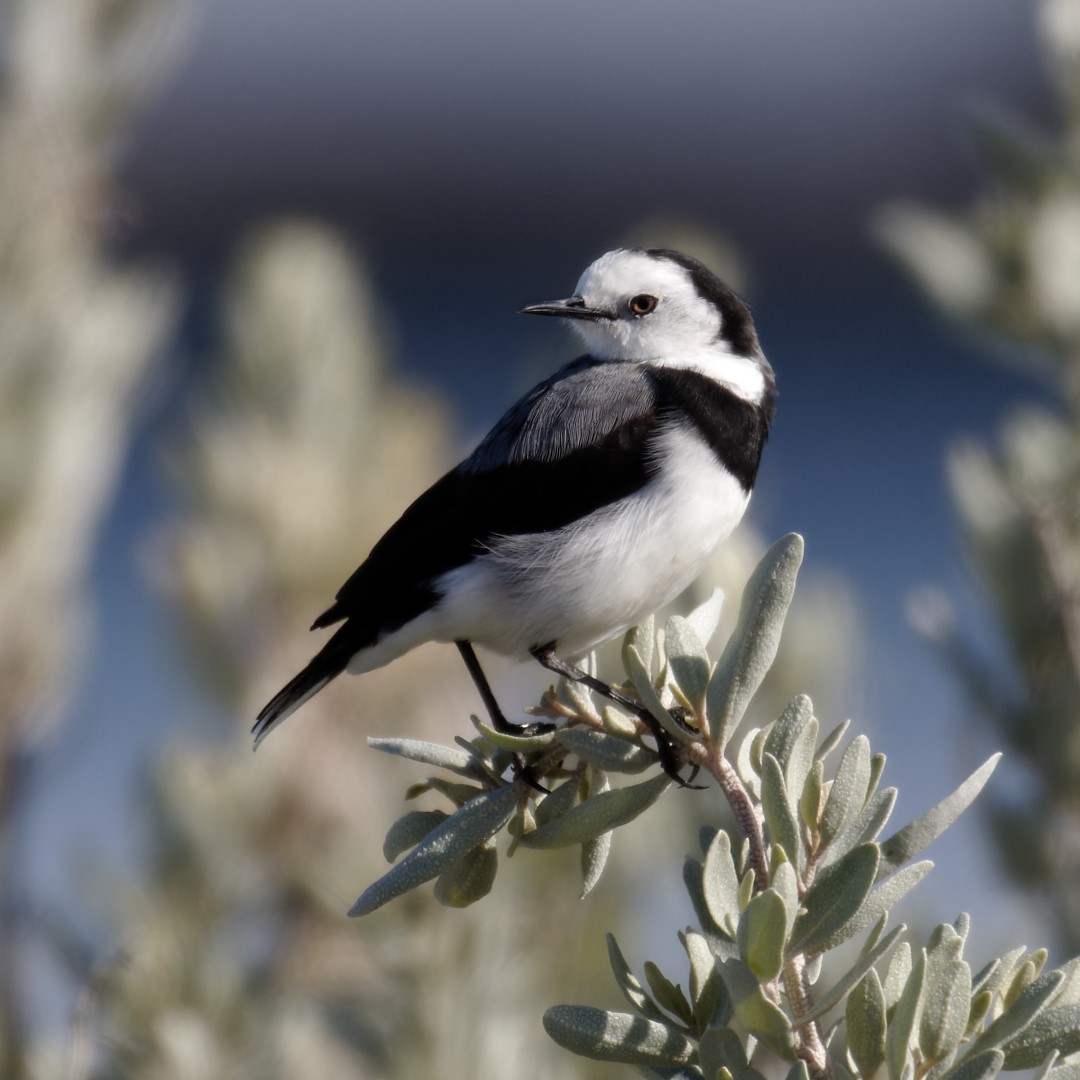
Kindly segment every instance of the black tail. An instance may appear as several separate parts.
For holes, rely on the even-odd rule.
[[[344,671],[351,657],[356,650],[343,640],[346,627],[342,627],[326,644],[307,666],[273,697],[258,715],[252,729],[255,749],[274,728],[332,680]]]

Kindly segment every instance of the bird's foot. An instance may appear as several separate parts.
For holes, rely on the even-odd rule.
[[[533,790],[541,794],[547,795],[551,793],[550,789],[543,786],[535,770],[520,753],[514,753],[512,761],[511,770],[514,780],[520,780]]]
[[[629,697],[625,693],[564,661],[556,655],[554,642],[532,650],[533,657],[544,667],[565,678],[581,683],[627,709],[640,719],[655,741],[661,766],[666,774],[680,786],[700,790],[704,789],[702,785],[693,784],[700,767],[694,764],[689,781],[683,780],[678,771],[682,766],[677,744],[659,721],[639,702]],[[690,732],[697,732],[687,721],[690,712],[680,706],[671,710],[672,719],[681,727]]]
[[[638,715],[654,737],[661,766],[666,775],[681,787],[696,790],[704,790],[706,786],[693,783],[700,770],[700,766],[694,763],[688,780],[684,780],[679,772],[685,763],[680,754],[678,745],[669,734],[647,710],[642,709]]]

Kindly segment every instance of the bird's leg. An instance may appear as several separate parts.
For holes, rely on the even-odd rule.
[[[514,724],[506,719],[479,664],[477,657],[470,642],[466,640],[457,640],[455,643],[483,701],[495,730],[504,734],[526,737],[542,734],[555,730],[555,725],[548,723]]]
[[[642,704],[608,684],[590,675],[574,665],[560,659],[555,653],[555,647],[553,643],[530,650],[533,657],[545,668],[563,677],[582,684],[628,710],[641,720],[655,740],[661,765],[665,773],[681,786],[690,787],[699,769],[695,766],[689,782],[683,780],[679,775],[679,763],[674,744],[669,734],[660,723]]]
[[[506,719],[488,683],[470,642],[466,640],[457,640],[456,645],[484,703],[494,728],[501,733],[528,737],[554,730],[556,725],[544,723],[516,725]],[[514,752],[513,757],[513,774],[535,790],[545,795],[550,794],[549,789],[542,786],[535,772],[520,753]]]

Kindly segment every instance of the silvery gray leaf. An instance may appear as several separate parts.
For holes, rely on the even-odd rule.
[[[919,853],[938,836],[967,808],[980,792],[992,773],[1002,755],[995,754],[960,785],[953,793],[930,810],[886,840],[881,843],[883,870],[898,867]]]
[[[520,842],[524,846],[536,848],[550,848],[584,843],[604,833],[629,822],[649,808],[671,783],[670,778],[662,774],[642,783],[600,793],[573,807],[564,814],[541,825],[534,832],[522,837]]]
[[[383,854],[388,862],[394,862],[400,854],[414,846],[449,817],[448,813],[440,810],[413,811],[406,814],[392,825],[388,831],[383,846]]]
[[[434,830],[400,862],[363,892],[349,911],[349,917],[355,917],[370,913],[400,895],[437,876],[461,855],[484,842],[496,833],[509,821],[522,794],[521,788],[517,784],[500,787],[483,793],[461,807]]]
[[[552,1039],[568,1050],[591,1059],[636,1065],[661,1065],[678,1066],[692,1063],[696,1056],[695,1048],[687,1037],[672,1027],[631,1014],[607,1011],[580,1005],[558,1005],[550,1008],[543,1014],[544,1029]]]
[[[377,750],[450,771],[475,779],[483,776],[484,772],[473,755],[464,750],[426,741],[404,738],[368,737],[367,744]]]
[[[790,533],[772,545],[763,557],[745,587],[736,628],[716,666],[707,694],[707,709],[713,741],[717,747],[723,748],[774,660],[786,614],[792,598],[804,547],[802,537]]]

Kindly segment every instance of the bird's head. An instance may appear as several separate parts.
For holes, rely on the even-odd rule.
[[[774,390],[773,373],[761,350],[748,307],[727,286],[701,263],[677,252],[659,249],[620,249],[606,253],[589,266],[579,279],[574,295],[566,299],[531,305],[520,310],[524,313],[559,317],[570,321],[592,355],[598,359],[649,362],[665,366],[691,368],[703,372],[748,400],[761,401]]]

